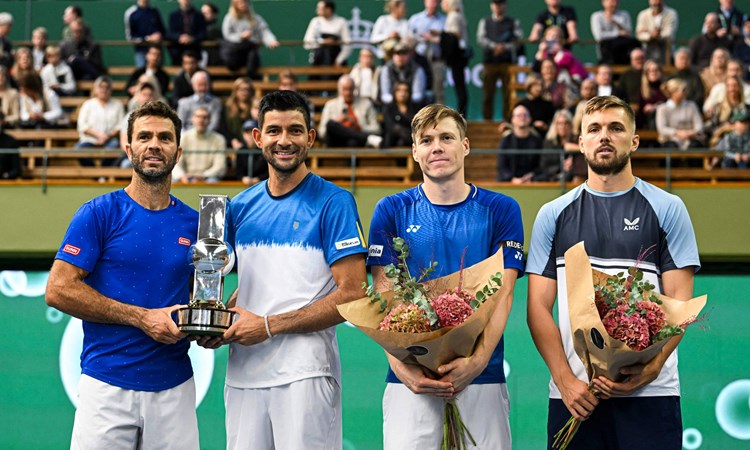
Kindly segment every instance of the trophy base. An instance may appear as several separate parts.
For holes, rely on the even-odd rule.
[[[179,329],[183,332],[192,335],[220,336],[231,326],[234,320],[235,313],[224,309],[212,308],[184,307],[177,310],[177,318],[176,322]]]

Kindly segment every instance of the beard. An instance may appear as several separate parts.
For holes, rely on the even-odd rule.
[[[288,175],[294,173],[300,165],[304,164],[307,157],[307,150],[301,146],[293,145],[288,150],[296,153],[295,158],[289,161],[279,161],[273,151],[278,151],[276,147],[266,149],[262,152],[264,158],[273,169],[278,173],[282,175]]]
[[[591,160],[584,152],[584,156],[588,165],[595,174],[602,176],[609,176],[616,175],[622,172],[623,170],[628,164],[630,160],[630,154],[626,153],[620,156],[615,155],[614,157],[608,160],[596,160],[595,157]]]
[[[177,154],[175,153],[171,159],[164,154],[165,164],[163,168],[148,168],[144,167],[143,160],[146,156],[144,153],[140,156],[133,155],[132,160],[133,169],[141,178],[144,182],[155,184],[162,183],[168,179],[177,162]]]

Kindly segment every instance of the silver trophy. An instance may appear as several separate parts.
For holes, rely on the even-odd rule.
[[[200,210],[197,242],[191,249],[192,263],[195,269],[193,296],[188,306],[177,310],[177,325],[181,331],[189,334],[219,336],[231,326],[235,313],[227,310],[223,302],[223,270],[232,263],[232,253],[224,240],[224,234],[227,200],[225,195],[202,195],[200,197]]]

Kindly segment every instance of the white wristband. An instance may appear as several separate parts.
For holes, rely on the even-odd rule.
[[[273,336],[271,333],[268,320],[268,316],[266,314],[263,318],[264,320],[265,328],[267,335],[269,339],[273,337]]]

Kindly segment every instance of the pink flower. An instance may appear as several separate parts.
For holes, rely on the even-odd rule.
[[[461,325],[474,311],[468,303],[475,298],[471,294],[464,290],[456,288],[450,290],[434,299],[431,304],[437,315],[439,327],[454,326]]]
[[[637,314],[627,315],[628,304],[620,304],[615,308],[609,310],[602,320],[606,330],[612,337],[623,342],[633,350],[640,351],[648,347],[651,342],[650,325],[646,318]]]
[[[430,322],[425,312],[415,304],[399,304],[391,310],[381,322],[379,326],[379,330],[384,331],[391,331],[413,333],[427,332],[431,331]]]
[[[656,304],[650,301],[641,301],[636,303],[636,308],[640,311],[645,311],[645,314],[641,313],[649,325],[649,329],[651,336],[652,336],[661,330],[666,324],[666,319],[663,310]]]

